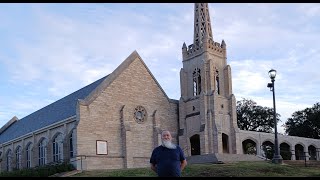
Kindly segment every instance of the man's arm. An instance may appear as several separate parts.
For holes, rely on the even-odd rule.
[[[186,167],[187,163],[186,159],[182,160],[184,161],[181,161],[180,167],[181,171]]]
[[[155,164],[151,163],[150,162],[151,168],[152,170],[157,173],[156,166]]]

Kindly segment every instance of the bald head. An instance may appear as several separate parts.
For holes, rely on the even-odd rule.
[[[162,140],[168,141],[171,141],[172,139],[172,137],[170,131],[166,130],[164,130],[164,132],[163,130],[161,134]]]
[[[162,142],[162,146],[166,147],[170,149],[175,149],[176,147],[176,145],[172,143],[172,138],[171,134],[168,130],[164,130],[164,132],[163,130],[161,134]]]

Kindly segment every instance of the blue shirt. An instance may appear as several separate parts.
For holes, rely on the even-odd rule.
[[[177,145],[176,149],[170,149],[160,145],[153,150],[150,160],[150,163],[156,165],[157,169],[157,173],[159,177],[164,177],[173,176],[177,177],[181,176],[181,170],[180,166],[182,161],[186,159],[183,152],[181,148]]]

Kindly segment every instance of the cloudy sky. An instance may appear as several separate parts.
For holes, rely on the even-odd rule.
[[[180,99],[180,81],[179,72],[182,65],[182,59],[181,48],[184,41],[188,45],[193,44],[194,3],[156,4],[129,3],[113,4],[109,3],[105,4],[56,4],[52,3],[44,4],[4,4],[0,3],[0,128],[15,115],[20,119],[45,106],[77,90],[110,73],[128,56],[135,50],[139,53],[168,96],[173,99]],[[233,92],[237,100],[244,98],[251,99],[261,106],[272,107],[272,93],[267,86],[270,81],[268,71],[272,68],[277,70],[275,85],[276,101],[276,110],[281,116],[281,121],[278,126],[278,131],[283,132],[281,125],[296,111],[305,109],[320,101],[320,4],[302,3],[293,4],[263,3],[252,4],[236,3],[210,3],[209,5],[214,41],[221,42],[223,38],[227,45],[227,62],[231,65],[232,73]]]

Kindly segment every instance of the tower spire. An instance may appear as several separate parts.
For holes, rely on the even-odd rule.
[[[212,32],[211,28],[211,24],[208,6],[208,3],[195,3],[194,14],[194,40],[193,44],[197,47],[198,47],[201,45],[202,45],[204,39],[209,40],[209,39],[213,40]]]

